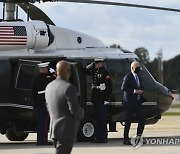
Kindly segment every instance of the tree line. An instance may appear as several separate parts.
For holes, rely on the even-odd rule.
[[[135,49],[134,53],[138,56],[140,60],[146,67],[152,75],[157,81],[161,82],[159,77],[159,73],[162,73],[163,79],[163,85],[164,85],[170,89],[172,90],[176,90],[179,94],[180,90],[180,54],[171,59],[167,60],[162,60],[163,70],[164,71],[160,72],[158,67],[159,63],[159,61],[158,57],[151,61],[150,60],[149,53],[147,49],[143,47],[138,47],[140,48]],[[116,44],[109,46],[112,48],[121,48],[121,46],[119,45],[114,45]]]

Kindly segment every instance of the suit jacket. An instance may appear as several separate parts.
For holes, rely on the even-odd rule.
[[[124,92],[123,99],[123,103],[126,104],[138,102],[137,98],[138,96],[138,95],[134,93],[134,89],[144,90],[142,89],[144,89],[142,81],[140,76],[138,75],[139,80],[140,84],[140,87],[138,87],[135,79],[132,72],[129,73],[124,77],[123,82],[121,88]],[[142,96],[140,96],[140,101],[142,104]]]
[[[80,120],[83,117],[84,111],[80,106],[78,102],[77,93],[76,88],[69,82],[60,77],[57,77],[57,79],[50,83],[46,88],[45,96],[46,100],[47,108],[49,112],[51,121],[50,122],[50,137],[53,139],[74,139],[76,136],[77,131]]]

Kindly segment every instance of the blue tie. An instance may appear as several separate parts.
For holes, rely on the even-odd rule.
[[[138,76],[139,75],[135,75],[136,83],[137,83],[137,87],[140,88],[140,84]]]
[[[137,87],[140,88],[140,84],[139,80],[138,75],[135,75],[136,83],[137,83]],[[137,100],[140,100],[140,95],[138,95],[137,98]]]

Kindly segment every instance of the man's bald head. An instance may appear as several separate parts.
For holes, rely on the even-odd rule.
[[[131,63],[131,71],[136,73],[136,69],[139,68],[140,68],[140,66],[139,62],[135,61]]]
[[[62,77],[63,78],[67,80],[69,80],[71,74],[70,69],[70,65],[67,61],[63,60],[59,61],[56,65],[56,69],[57,75]]]

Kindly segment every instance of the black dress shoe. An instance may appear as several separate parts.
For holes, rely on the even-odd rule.
[[[131,142],[128,140],[126,140],[122,143],[125,145],[131,145]]]

